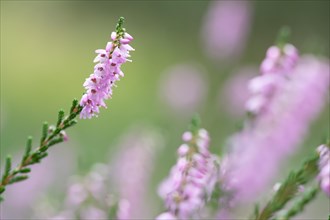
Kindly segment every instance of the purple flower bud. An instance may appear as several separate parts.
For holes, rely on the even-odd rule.
[[[122,39],[121,38],[120,43],[124,44],[128,44],[132,41],[131,40],[127,39]]]
[[[260,70],[262,74],[279,74],[281,75],[290,74],[295,66],[298,60],[299,56],[298,51],[294,46],[290,44],[286,44],[282,49],[277,47],[278,46],[273,46],[268,49],[266,55],[266,57],[262,63],[261,66]]]
[[[69,139],[69,138],[65,131],[63,129],[60,133],[60,135],[63,139],[64,141],[68,141]]]
[[[125,38],[131,41],[132,40],[134,39],[130,34],[126,33],[124,34],[124,38]]]
[[[280,57],[281,53],[281,52],[279,48],[275,46],[271,46],[267,51],[266,53],[266,57],[270,59],[278,59]]]
[[[187,131],[188,132],[184,132],[184,134],[182,136],[183,141],[187,142],[191,140],[193,136],[192,137],[192,133]]]
[[[189,150],[189,146],[186,144],[182,144],[178,149],[178,155],[181,157],[185,156],[188,152]]]
[[[116,32],[112,32],[111,35],[111,40],[114,41],[115,41],[117,36]]]

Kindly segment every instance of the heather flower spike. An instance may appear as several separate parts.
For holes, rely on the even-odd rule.
[[[85,94],[81,97],[80,105],[83,108],[80,114],[80,118],[86,119],[87,118],[91,118],[99,113],[99,108],[102,107],[106,108],[107,107],[104,101],[112,97],[112,90],[116,82],[120,80],[120,78],[124,76],[124,74],[121,69],[121,65],[127,61],[131,62],[129,52],[134,50],[129,44],[133,39],[133,37],[127,33],[123,26],[124,19],[125,18],[121,17],[118,22],[116,27],[116,31],[112,33],[110,37],[111,41],[107,43],[105,49],[99,49],[95,51],[97,54],[96,58],[93,61],[97,63],[94,68],[94,72],[86,80],[83,85],[86,90]]]
[[[266,57],[262,63],[260,70],[262,74],[275,74],[284,75],[290,73],[297,63],[299,57],[298,50],[292,45],[288,43],[290,35],[290,29],[287,27],[283,27],[280,31],[277,40],[276,45],[272,46],[267,50]]]
[[[114,219],[113,213],[109,212],[116,206],[118,202],[116,197],[111,190],[110,184],[111,185],[109,177],[110,173],[109,166],[105,164],[95,164],[87,175],[83,176],[75,176],[72,180],[67,190],[64,206],[52,219],[75,219],[77,215],[81,219]],[[39,218],[42,216],[36,216]]]
[[[251,98],[247,101],[246,106],[246,110],[250,113],[254,115],[262,113],[268,110],[268,106],[275,95],[277,91],[281,89],[282,84],[286,81],[287,77],[291,75],[298,62],[299,58],[299,54],[297,49],[291,44],[287,43],[290,33],[290,28],[285,27],[280,31],[276,46],[272,46],[267,50],[265,59],[262,62],[260,66],[260,71],[261,75],[251,80],[249,84],[249,89],[251,93]]]
[[[199,128],[199,122],[197,117],[195,117],[191,125],[190,131],[184,133],[182,137],[184,143],[178,148],[178,159],[176,165],[172,167],[169,177],[163,181],[159,188],[159,195],[164,199],[167,210],[168,211],[158,216],[157,219],[186,219],[192,217],[197,214],[198,210],[204,207],[207,201],[209,201],[215,185],[218,179],[218,161],[217,157],[209,152],[209,136],[207,130]]]

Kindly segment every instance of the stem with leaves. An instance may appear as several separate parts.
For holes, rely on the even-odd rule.
[[[47,150],[52,146],[59,143],[63,142],[65,138],[63,134],[64,130],[76,124],[77,122],[75,119],[77,115],[81,112],[82,108],[78,103],[78,100],[74,99],[69,113],[66,117],[63,110],[60,110],[58,114],[58,118],[55,129],[52,129],[49,127],[47,122],[44,122],[42,128],[42,133],[39,146],[32,152],[32,138],[30,135],[27,139],[27,141],[24,155],[23,155],[20,163],[13,169],[12,166],[11,156],[7,156],[3,175],[1,179],[0,186],[0,196],[5,190],[7,185],[19,182],[28,179],[28,173],[32,171],[28,166],[41,162],[42,159],[48,156]],[[1,196],[0,198],[2,201],[3,199]]]
[[[299,186],[303,185],[310,181],[310,180],[314,179],[318,172],[318,164],[317,164],[319,157],[317,154],[304,163],[302,167],[298,171],[294,171],[290,173],[286,179],[282,184],[273,197],[262,210],[259,214],[258,209],[254,214],[254,220],[266,220],[272,218],[278,211],[282,210],[289,201],[294,198],[299,189]],[[312,199],[307,199],[303,205],[304,205]]]
[[[304,210],[304,207],[316,197],[318,192],[319,192],[319,187],[315,186],[312,186],[307,189],[303,190],[305,191],[301,193],[303,195],[299,195],[295,200],[293,203],[292,207],[281,214],[277,219],[280,220],[288,220]]]

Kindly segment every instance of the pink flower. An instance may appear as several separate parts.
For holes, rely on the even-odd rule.
[[[287,74],[291,73],[291,71],[295,66],[298,60],[299,56],[298,51],[294,46],[290,44],[286,44],[281,48],[274,46],[271,47],[267,50],[266,57],[263,61],[260,68],[260,72],[263,74]]]
[[[293,71],[297,64],[299,56],[297,50],[294,46],[290,44],[285,44],[282,49],[274,45],[267,50],[266,57],[262,63],[260,69],[261,75],[252,79],[249,84],[249,88],[251,95],[250,99],[246,103],[246,107],[247,111],[256,114],[261,114],[267,111],[270,103],[278,90],[281,90],[281,86],[285,84],[285,82],[289,76]]]
[[[217,160],[216,156],[210,154],[208,149],[209,145],[209,137],[207,132],[205,129],[201,129],[189,139],[184,138],[191,135],[186,132],[183,136],[183,139],[189,141],[179,147],[178,153],[179,157],[176,165],[171,169],[170,176],[161,183],[158,192],[160,196],[164,199],[168,212],[161,215],[156,219],[163,219],[163,217],[169,215],[175,218],[184,219],[192,217],[199,209],[203,207],[210,196],[213,190],[217,180],[218,170],[215,164]]]
[[[254,91],[260,96],[264,97],[265,101],[263,108],[268,110],[257,113],[250,121],[247,121],[242,131],[233,136],[230,142],[231,149],[227,163],[224,173],[224,186],[230,191],[234,191],[237,197],[242,201],[251,199],[267,185],[276,172],[281,161],[294,151],[304,138],[312,121],[315,119],[325,103],[325,99],[329,88],[329,61],[311,56],[303,56],[298,62],[296,67],[289,72],[285,72],[281,71],[277,73],[266,74],[259,77],[266,77],[265,81],[259,82],[252,86]],[[273,90],[273,85],[276,85],[276,90]],[[276,75],[276,78],[268,78]],[[258,178],[254,178],[257,172]],[[269,83],[268,80],[275,83]]]
[[[252,13],[250,1],[211,1],[208,12],[205,17],[204,24],[201,33],[206,54],[211,58],[215,60],[220,60],[229,61],[239,57],[243,51],[251,28],[251,15]]]
[[[152,176],[156,153],[159,148],[161,136],[156,132],[140,126],[133,128],[124,135],[118,147],[119,151],[118,153],[114,155],[113,169],[113,173],[112,177],[115,188],[116,187],[118,195],[120,199],[117,215],[117,219],[121,220],[132,219],[145,219],[151,216],[152,205],[150,203],[148,192],[150,180],[151,176]]]
[[[96,207],[92,206],[87,206],[89,207],[85,207],[81,212],[80,219],[85,220],[105,220],[109,219],[107,215],[107,210],[102,210]]]
[[[232,116],[236,118],[241,117],[246,113],[245,108],[245,104],[249,97],[248,82],[259,73],[257,67],[251,66],[246,66],[234,71],[230,75],[230,77],[219,90],[219,94],[218,98],[219,102],[219,107],[221,111],[225,110]]]
[[[71,219],[71,216],[79,216],[80,219],[87,219],[85,220],[94,219],[108,219],[108,211],[115,205],[116,201],[110,188],[111,188],[109,179],[110,175],[110,170],[108,165],[102,164],[95,164],[90,172],[85,176],[77,176],[73,177],[71,182],[68,188],[63,208],[63,210],[58,212],[60,214],[55,214],[53,219]],[[37,215],[40,212],[36,212]],[[40,218],[41,216],[35,216]]]
[[[202,103],[204,99],[207,94],[207,81],[204,73],[201,68],[195,65],[185,64],[181,64],[172,67],[165,71],[160,87],[160,96],[169,107],[176,112],[182,115],[189,115],[189,112],[192,113],[197,110]]]
[[[177,220],[177,219],[174,215],[169,212],[165,212],[156,217],[156,220]]]
[[[95,51],[97,55],[93,62],[97,62],[94,68],[94,73],[90,75],[90,77],[86,79],[85,83],[82,85],[86,88],[86,92],[81,99],[80,104],[83,108],[80,114],[80,118],[91,118],[99,113],[99,107],[107,107],[104,101],[112,97],[112,89],[116,81],[120,80],[120,76],[121,77],[125,76],[121,70],[121,65],[126,62],[131,60],[127,59],[130,57],[129,52],[134,50],[129,44],[133,38],[128,33],[123,33],[123,29],[119,29],[117,32],[113,32],[111,35],[112,42],[108,42],[105,49],[99,49]]]
[[[317,150],[320,156],[319,161],[319,172],[318,179],[320,183],[320,187],[329,198],[330,196],[330,151],[329,147],[330,146],[322,145],[318,147]]]

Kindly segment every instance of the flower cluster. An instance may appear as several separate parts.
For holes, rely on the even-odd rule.
[[[113,156],[113,162],[109,164],[95,164],[92,168],[90,172],[83,176],[73,176],[66,191],[66,196],[60,207],[56,204],[51,204],[51,200],[50,196],[45,197],[44,201],[40,201],[39,207],[43,207],[47,206],[52,208],[47,208],[44,212],[36,211],[34,217],[40,219],[49,218],[49,216],[55,216],[51,219],[105,219],[115,219],[119,220],[136,219],[146,219],[152,215],[152,207],[148,193],[149,185],[153,170],[154,161],[156,154],[162,145],[162,136],[153,128],[138,125],[130,129],[120,140],[118,147],[119,151]],[[129,179],[127,175],[129,172]]]
[[[131,60],[127,59],[130,57],[129,52],[135,50],[128,44],[133,40],[132,36],[125,32],[125,30],[122,26],[123,20],[119,20],[116,30],[116,32],[112,32],[111,37],[112,42],[108,42],[105,49],[99,49],[95,51],[98,54],[94,60],[97,63],[94,68],[94,73],[89,76],[86,80],[83,85],[87,91],[81,98],[80,104],[83,108],[80,114],[80,118],[90,118],[94,116],[99,113],[99,107],[106,107],[104,100],[111,98],[112,94],[112,89],[116,81],[121,80],[119,79],[125,75],[121,70],[121,65],[126,62]]]
[[[172,167],[169,177],[163,181],[159,188],[159,194],[165,201],[168,211],[158,216],[158,219],[164,219],[164,217],[175,216],[180,219],[186,219],[193,216],[198,210],[204,206],[206,201],[209,199],[218,178],[218,173],[217,158],[209,152],[209,139],[208,132],[204,129],[199,129],[195,134],[188,132],[184,133],[182,138],[186,142],[180,146],[178,150],[178,160],[175,166]]]
[[[308,127],[318,114],[324,105],[324,101],[326,97],[329,86],[329,65],[328,60],[312,56],[302,56],[295,67],[289,75],[282,77],[280,85],[277,89],[272,98],[267,100],[267,110],[260,114],[256,114],[253,120],[247,121],[243,129],[232,137],[230,142],[231,146],[231,151],[228,156],[228,169],[226,173],[227,177],[224,178],[226,187],[236,192],[240,201],[249,200],[254,197],[255,193],[259,192],[266,186],[277,171],[279,163],[295,150],[301,142],[308,131]],[[253,177],[258,167],[258,178]],[[268,76],[266,74],[260,77]],[[249,183],[249,187],[245,186]]]
[[[330,197],[330,151],[329,147],[325,145],[322,145],[318,147],[317,150],[320,156],[319,163],[319,169],[320,171],[318,177],[320,184],[321,189],[326,193],[326,195]]]
[[[246,106],[247,111],[254,114],[258,114],[266,112],[272,99],[276,93],[285,82],[287,75],[291,74],[296,65],[298,61],[299,55],[297,50],[294,46],[290,44],[286,44],[282,49],[276,46],[272,46],[267,50],[266,57],[261,64],[260,71],[262,75],[254,78],[250,81],[249,85],[249,89],[252,95],[250,99],[247,101]]]
[[[113,171],[112,181],[116,187],[116,191],[120,200],[118,205],[117,218],[118,220],[137,219],[147,219],[150,214],[153,207],[149,204],[150,200],[148,194],[150,180],[152,176],[156,154],[158,151],[161,144],[161,135],[153,129],[142,126],[137,126],[132,128],[122,137],[118,146],[119,151],[114,155],[112,167]]]
[[[272,46],[268,49],[266,53],[266,57],[263,61],[260,67],[260,72],[263,74],[290,74],[292,69],[294,68],[298,60],[299,56],[298,51],[293,45],[289,44],[285,44],[284,46],[280,48],[279,46]]]
[[[69,187],[67,191],[67,196],[64,205],[63,209],[56,215],[51,219],[73,219],[77,218],[82,219],[108,219],[108,211],[115,206],[117,202],[113,194],[109,189],[109,181],[108,176],[110,175],[108,166],[104,164],[97,164],[91,169],[93,170],[84,177],[78,177],[73,178],[72,182]]]

